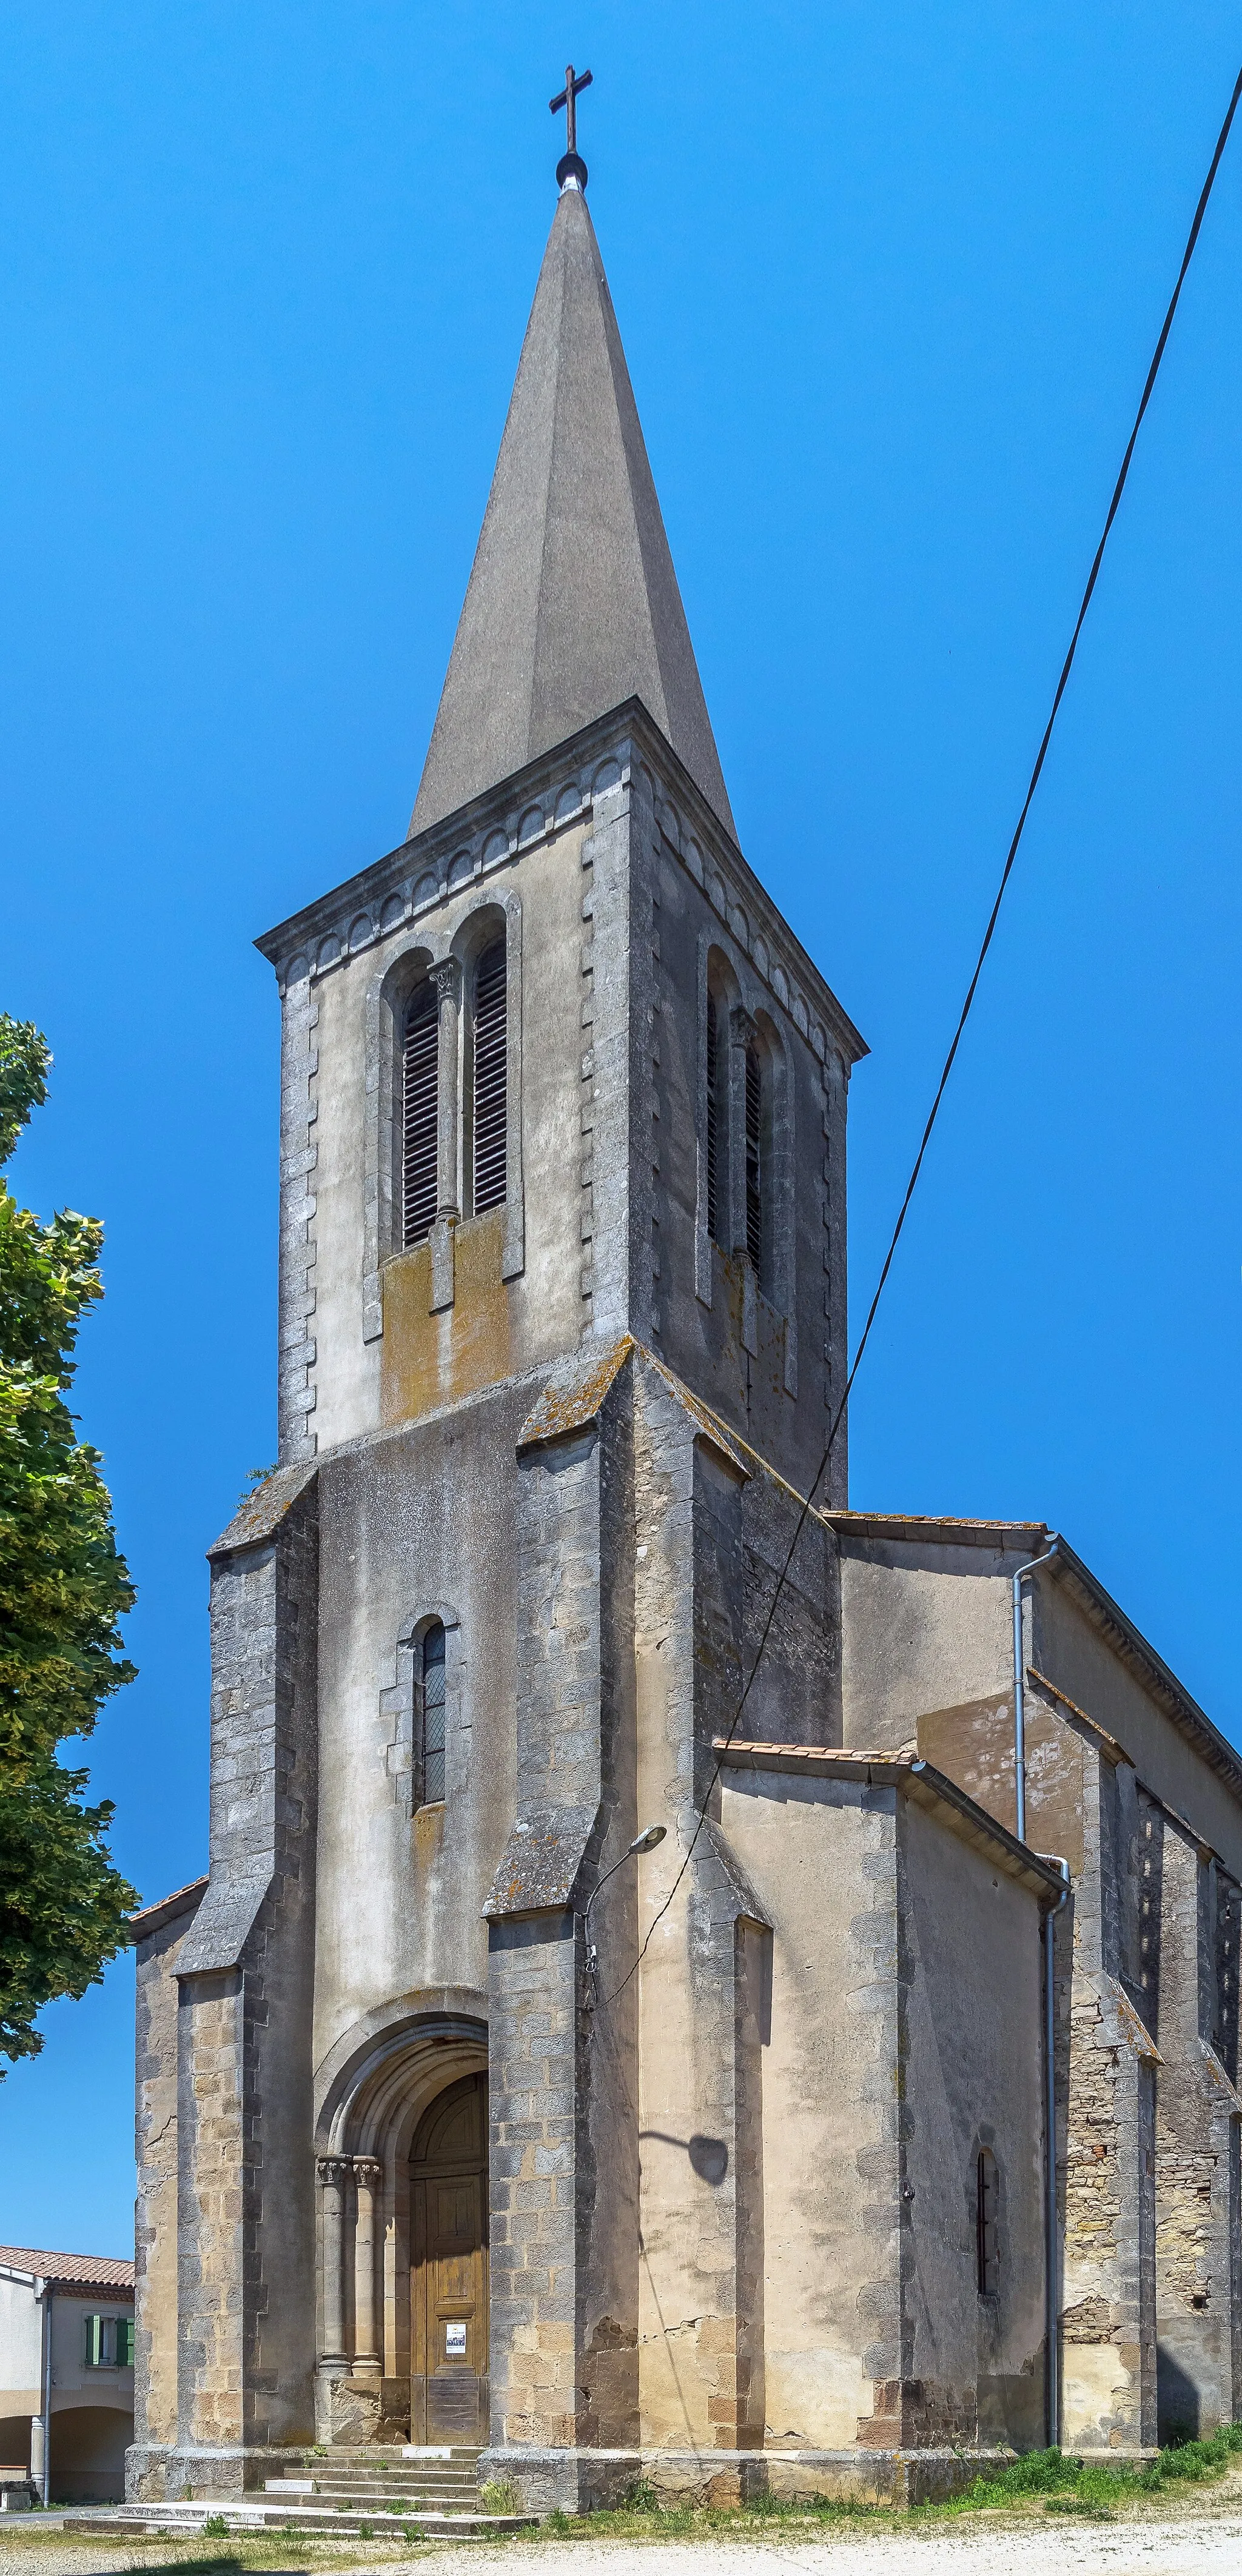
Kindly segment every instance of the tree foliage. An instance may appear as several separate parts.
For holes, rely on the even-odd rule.
[[[68,1738],[89,1735],[105,1697],[134,1676],[120,1652],[119,1620],[135,1596],[117,1547],[98,1452],[78,1440],[65,1396],[72,1383],[77,1332],[84,1310],[103,1294],[98,1267],[103,1230],[97,1221],[63,1211],[45,1225],[21,1206],[0,1179],[0,2053],[12,2059],[37,2053],[43,2042],[33,2023],[41,2007],[58,1996],[80,1996],[124,1943],[135,1892],[112,1866],[103,1837],[114,1813],[110,1802],[84,1803],[88,1773],[63,1767],[57,1749]],[[0,1165],[7,1161],[33,1109],[45,1100],[50,1054],[38,1029],[0,1013]]]

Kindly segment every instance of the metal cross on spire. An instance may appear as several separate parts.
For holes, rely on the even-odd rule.
[[[562,188],[571,181],[584,191],[587,181],[587,166],[578,154],[576,136],[576,100],[579,93],[593,82],[590,69],[578,75],[571,64],[566,67],[565,88],[549,102],[551,112],[556,115],[564,107],[567,121],[566,152],[557,164],[556,177]]]

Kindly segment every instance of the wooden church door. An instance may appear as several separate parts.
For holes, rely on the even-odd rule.
[[[412,2301],[411,2442],[482,2443],[488,2439],[488,2102],[487,2076],[477,2073],[447,2088],[432,2104],[416,2132],[411,2159],[411,2285]]]

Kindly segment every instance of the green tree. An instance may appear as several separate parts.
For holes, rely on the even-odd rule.
[[[101,1224],[66,1211],[42,1225],[0,1181],[0,2054],[14,2061],[43,2047],[34,2017],[54,1997],[80,1997],[122,1946],[136,1894],[111,1863],[103,1837],[114,1813],[110,1802],[84,1803],[89,1773],[62,1767],[56,1749],[66,1738],[89,1735],[105,1696],[133,1677],[133,1667],[119,1656],[118,1620],[135,1598],[124,1561],[117,1550],[98,1452],[77,1440],[65,1396],[73,1381],[76,1334],[84,1309],[100,1297]],[[44,1102],[50,1054],[38,1029],[0,1012],[0,1166],[7,1162],[32,1110]]]

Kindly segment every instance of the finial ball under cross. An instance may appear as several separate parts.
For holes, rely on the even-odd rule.
[[[585,190],[588,174],[586,164],[578,154],[576,136],[576,100],[579,93],[593,82],[590,69],[576,75],[572,63],[567,67],[564,90],[550,101],[550,111],[555,115],[564,107],[567,121],[566,151],[557,165],[556,177],[562,188],[570,181]]]

